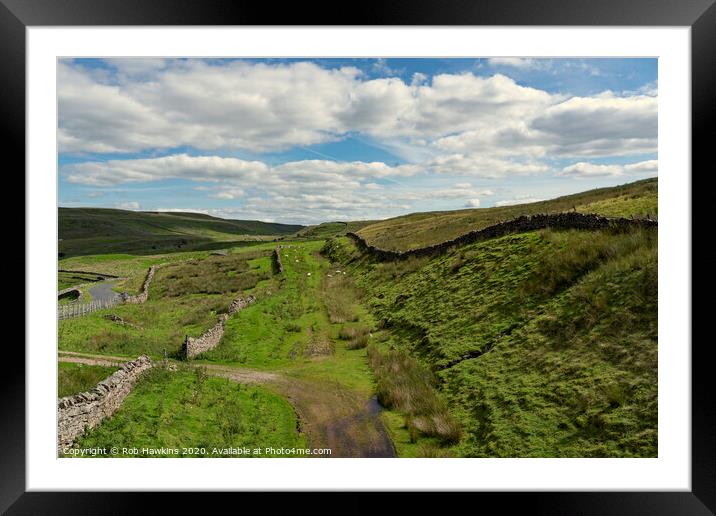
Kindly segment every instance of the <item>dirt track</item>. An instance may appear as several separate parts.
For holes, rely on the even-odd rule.
[[[293,407],[299,419],[300,429],[307,437],[309,446],[313,448],[330,448],[332,452],[331,457],[395,457],[395,450],[387,432],[380,419],[380,407],[375,399],[364,399],[336,384],[310,381],[279,373],[210,364],[202,364],[208,374],[229,379],[241,383],[262,384],[287,398]],[[119,365],[129,360],[122,357],[88,354],[72,352],[60,352],[59,361],[96,365]]]

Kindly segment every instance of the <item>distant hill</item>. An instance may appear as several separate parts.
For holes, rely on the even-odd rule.
[[[326,222],[316,225],[308,226],[298,232],[296,236],[300,238],[309,239],[323,239],[343,235],[347,232],[354,232],[370,224],[372,224],[376,221],[358,221],[344,222],[336,221],[334,222]]]
[[[64,256],[124,252],[142,254],[219,247],[231,242],[263,240],[295,233],[305,226],[242,220],[229,220],[198,213],[180,212],[140,212],[114,209],[92,208],[59,208],[59,250]]]
[[[584,213],[593,213],[606,216],[635,217],[650,217],[655,218],[658,214],[658,183],[656,177],[614,187],[601,188],[544,201],[500,207],[437,212],[428,212],[416,213],[375,222],[356,231],[372,245],[380,248],[402,251],[426,246],[446,241],[471,231],[524,215],[561,212],[574,210]]]

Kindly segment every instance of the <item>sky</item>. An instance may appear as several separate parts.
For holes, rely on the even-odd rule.
[[[58,135],[59,205],[66,207],[100,207],[150,211],[193,211],[225,218],[308,224],[339,220],[376,220],[414,212],[499,206],[547,199],[594,188],[621,184],[657,175],[657,59],[552,59],[511,57],[463,59],[168,59],[153,58],[65,59],[58,61]]]

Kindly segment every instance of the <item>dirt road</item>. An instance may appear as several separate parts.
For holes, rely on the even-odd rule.
[[[299,419],[300,429],[306,435],[310,448],[331,448],[331,457],[395,457],[395,451],[391,440],[380,418],[380,406],[374,398],[364,399],[336,383],[310,381],[282,373],[261,371],[214,364],[201,364],[210,375],[226,378],[240,383],[261,384],[286,397],[293,407]],[[60,352],[59,361],[96,365],[118,366],[128,361],[127,357],[121,357],[70,352]]]

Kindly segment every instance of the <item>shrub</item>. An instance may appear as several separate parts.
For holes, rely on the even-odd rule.
[[[350,340],[347,345],[347,349],[351,350],[364,349],[368,344],[368,334],[361,334]]]
[[[430,436],[434,436],[447,443],[454,443],[460,440],[462,431],[460,425],[449,413],[446,404],[437,394],[433,386],[434,382],[432,374],[414,359],[403,352],[395,350],[382,353],[373,346],[368,346],[368,358],[376,379],[379,403],[388,408],[394,408],[406,415],[406,426],[411,434],[411,440],[417,439],[418,432]]]
[[[351,280],[344,275],[341,274],[330,277],[324,275],[321,285],[321,296],[324,301],[328,314],[331,323],[339,323],[354,322],[360,318],[355,311],[355,306],[357,302],[357,292]]]

